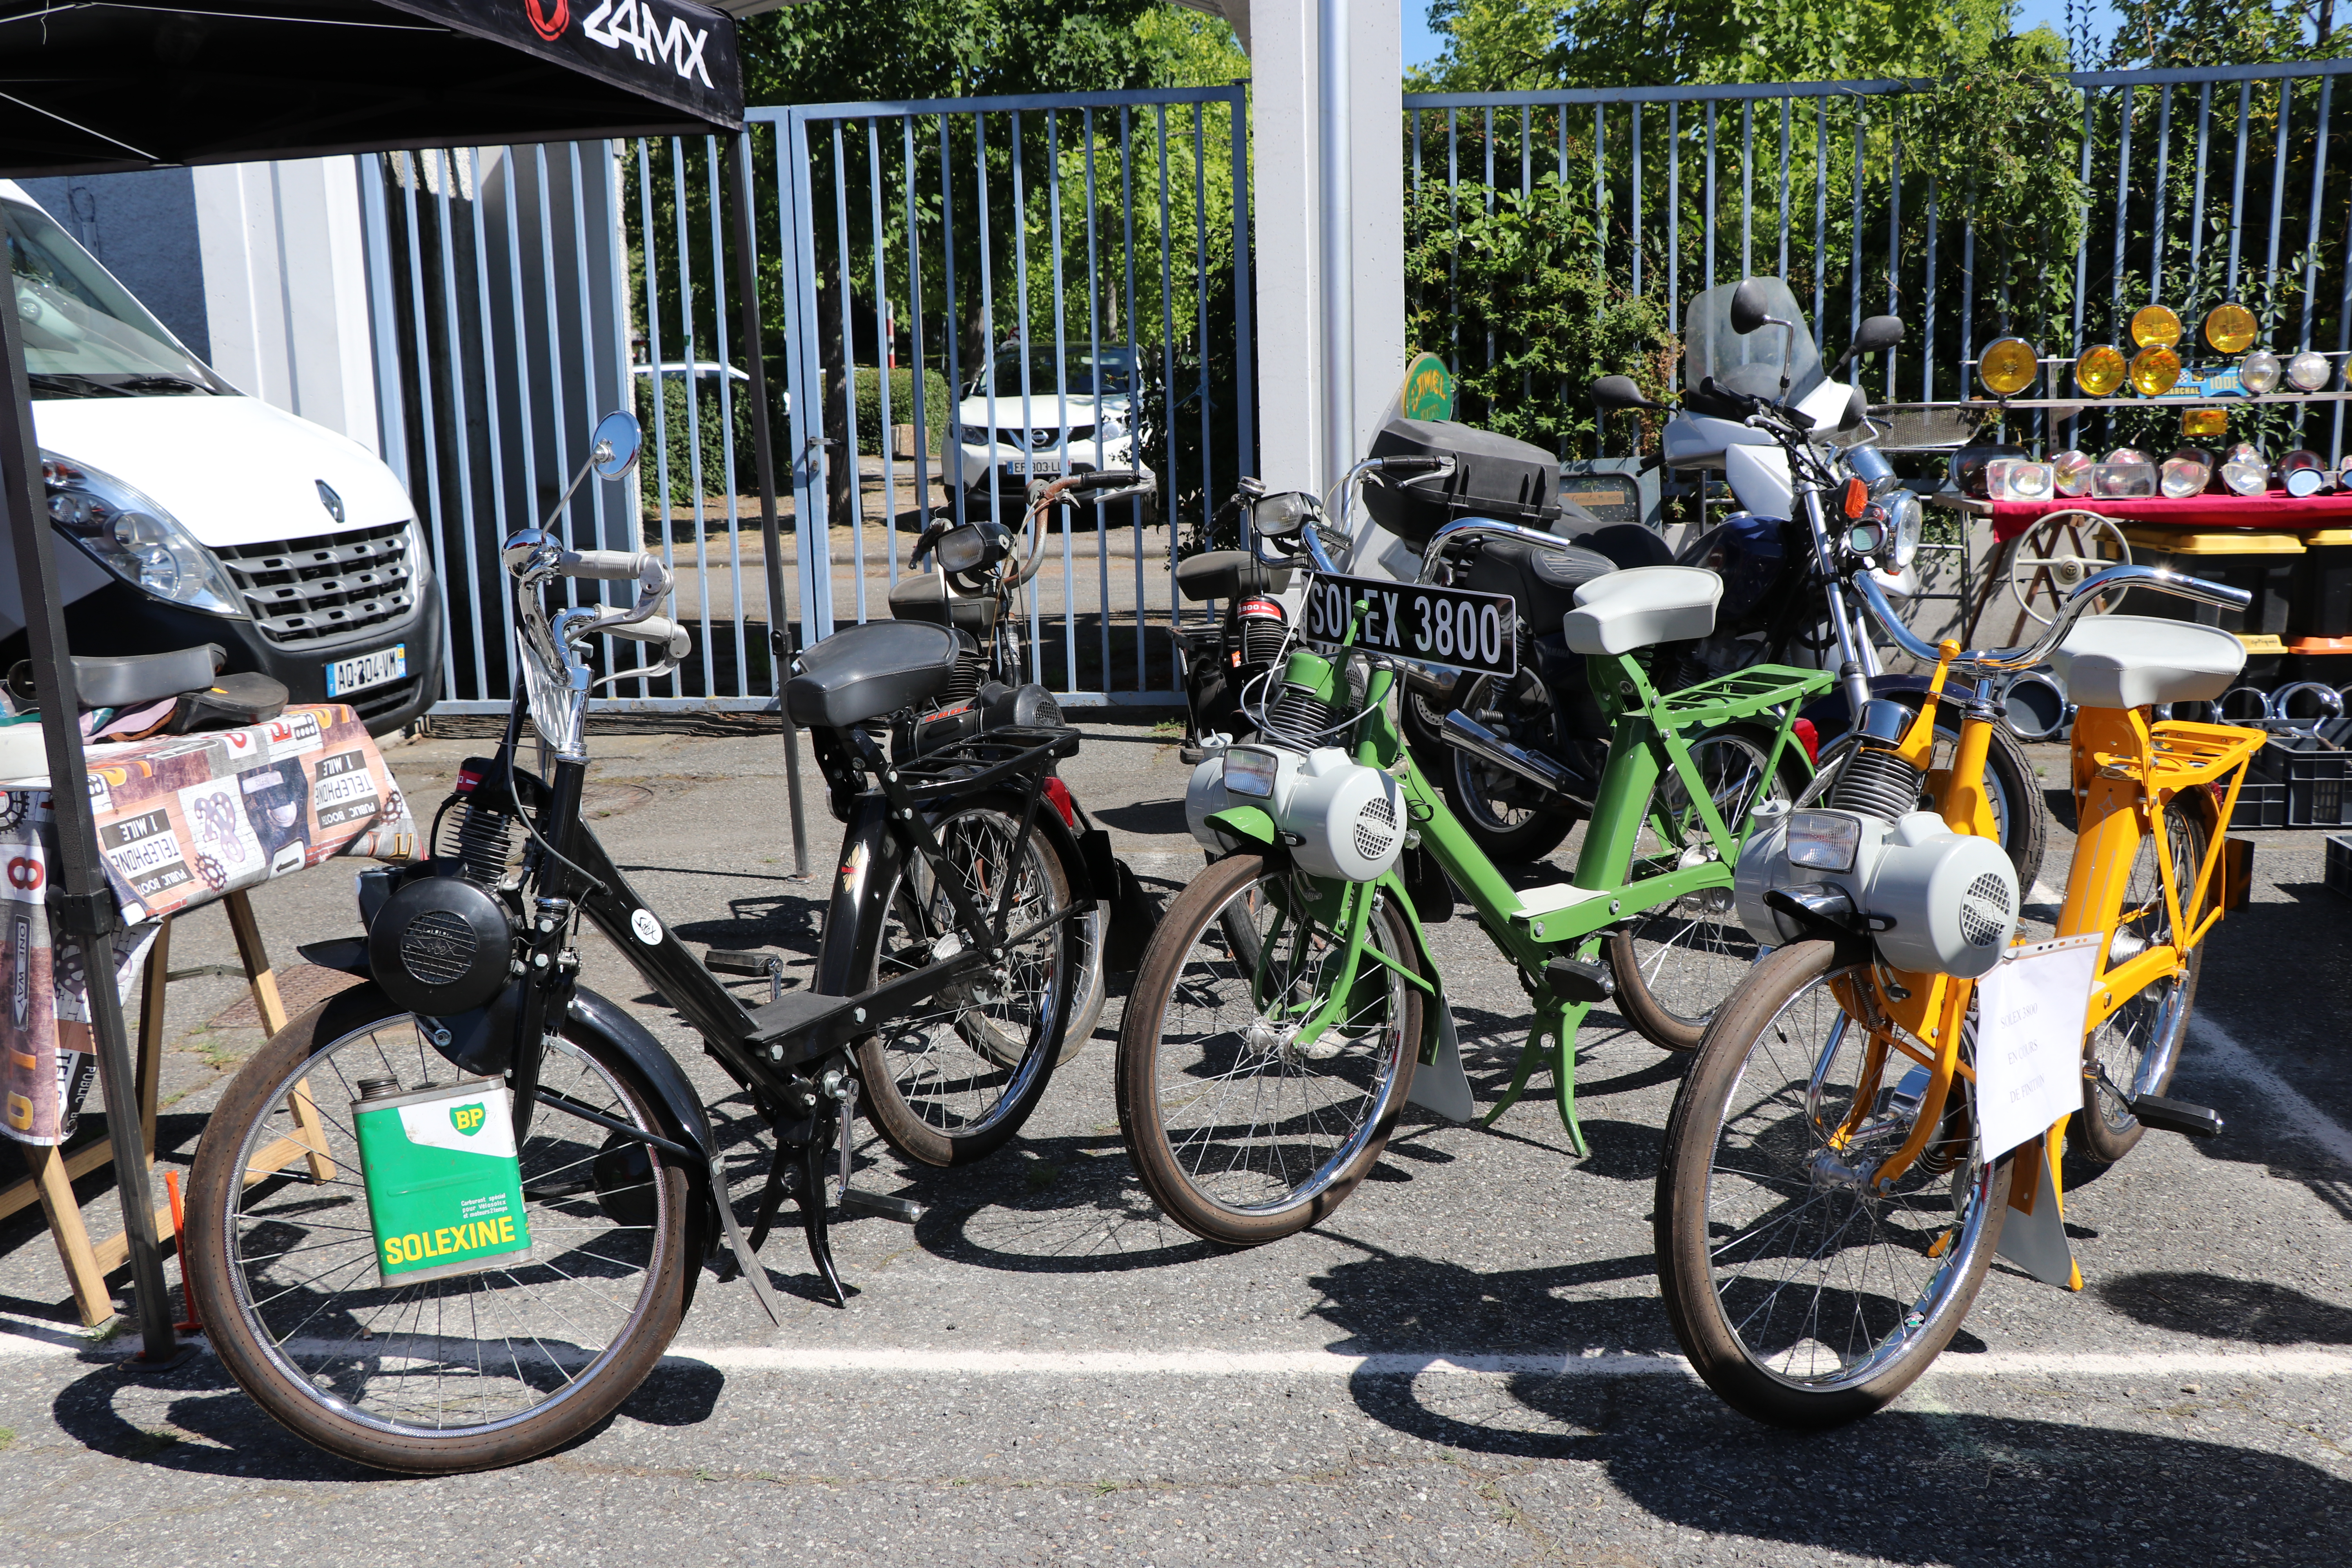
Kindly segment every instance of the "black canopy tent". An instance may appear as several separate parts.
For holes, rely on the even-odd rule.
[[[621,133],[740,132],[742,103],[733,16],[767,8],[774,0],[719,0],[723,11],[674,0],[235,0],[206,7],[119,0],[0,0],[0,176],[89,173],[388,149],[543,142]],[[15,309],[0,309],[0,516],[12,541],[53,785],[57,857],[47,900],[59,935],[80,948],[106,1095],[107,1117],[147,1359],[168,1356],[174,1345],[133,1091],[132,1067],[109,943],[119,921],[81,780],[85,774],[21,331]],[[773,580],[781,561],[761,358],[750,357],[766,550]],[[748,342],[758,342],[756,288],[743,288]],[[748,201],[739,198],[739,240],[748,241]],[[736,163],[738,198],[748,195],[748,172]],[[771,605],[782,605],[781,582],[771,581]]]

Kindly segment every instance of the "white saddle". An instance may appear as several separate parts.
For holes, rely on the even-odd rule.
[[[1574,591],[1575,608],[1563,616],[1563,635],[1572,651],[1587,655],[1620,654],[1660,643],[1705,637],[1712,633],[1723,585],[1717,574],[1699,568],[1666,565],[1629,569],[1597,577]]]
[[[2241,672],[2247,658],[2244,646],[2236,636],[2213,626],[2180,620],[2113,615],[2084,618],[2052,656],[2052,664],[2078,707],[2116,709],[2219,699]]]

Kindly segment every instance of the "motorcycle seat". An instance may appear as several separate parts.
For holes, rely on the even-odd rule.
[[[226,663],[226,652],[219,645],[208,644],[167,652],[111,656],[74,656],[71,659],[75,693],[81,707],[88,709],[136,707],[209,687]],[[34,699],[33,679],[28,662],[10,671],[10,688],[22,701]]]
[[[893,620],[950,626],[982,637],[993,630],[998,616],[998,602],[994,595],[951,596],[943,580],[935,573],[925,571],[905,573],[890,586],[887,596]]]
[[[2234,634],[2198,623],[2163,618],[2111,615],[2086,617],[2077,624],[2052,656],[2053,668],[2065,685],[2069,699],[2080,707],[2120,709],[2220,699],[2241,672],[2247,658],[2244,645]]]
[[[1622,654],[1655,644],[1702,638],[1711,634],[1724,584],[1716,573],[1691,566],[1653,566],[1616,572],[1591,581],[1575,592],[1576,607],[1563,616],[1562,634],[1572,651],[1589,656]]]
[[[841,728],[855,725],[922,702],[945,691],[954,675],[965,639],[946,626],[918,622],[877,621],[845,628],[802,652],[798,670],[784,687],[784,707],[793,722],[804,728]]]
[[[1179,562],[1176,570],[1177,587],[1186,599],[1197,602],[1234,598],[1248,595],[1278,593],[1287,588],[1293,573],[1287,568],[1267,568],[1244,551],[1214,551],[1197,554]]]
[[[1577,589],[1617,569],[1604,554],[1569,544],[1554,550],[1508,537],[1480,540],[1475,556],[1457,584],[1476,591],[1507,595],[1517,601],[1523,619],[1540,631],[1555,626],[1575,606]]]

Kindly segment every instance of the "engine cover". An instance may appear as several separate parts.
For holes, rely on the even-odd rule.
[[[1244,847],[1242,841],[1208,824],[1207,817],[1230,806],[1254,806],[1267,811],[1297,867],[1312,875],[1357,882],[1372,881],[1392,868],[1403,847],[1407,821],[1402,784],[1384,771],[1354,762],[1341,747],[1320,748],[1306,753],[1268,746],[1234,746],[1212,756],[1195,768],[1186,792],[1186,825],[1196,839],[1213,851],[1226,854]],[[1272,763],[1271,792],[1264,795],[1228,790],[1223,773],[1234,755]]]
[[[2014,867],[1997,841],[1955,833],[1933,812],[1910,813],[1892,822],[1859,812],[1791,811],[1784,802],[1760,805],[1735,874],[1735,896],[1740,922],[1761,942],[1780,945],[1803,936],[1798,923],[1764,904],[1764,895],[1774,888],[1835,887],[1847,894],[1857,910],[1867,916],[1874,942],[1885,963],[1903,972],[1980,977],[1997,964],[2014,936],[2021,901]],[[1790,826],[1795,818],[1824,820],[1798,826],[1825,827],[1843,824],[1853,838],[1853,858],[1843,869],[1801,865],[1790,859]]]
[[[483,1006],[508,983],[515,937],[505,906],[478,884],[457,876],[425,876],[407,882],[389,895],[369,925],[368,952],[373,979],[398,1005],[428,1016],[440,1017]]]

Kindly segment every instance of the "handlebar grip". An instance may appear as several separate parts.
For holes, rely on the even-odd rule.
[[[2224,608],[2242,610],[2250,605],[2252,597],[2250,591],[2169,572],[2165,569],[2156,568],[2164,580],[2145,584],[2179,596]]]
[[[1446,460],[1439,458],[1394,458],[1380,459],[1380,472],[1392,474],[1409,474],[1436,472],[1446,467]]]
[[[1075,478],[1069,489],[1074,491],[1121,488],[1139,484],[1144,476],[1135,470],[1097,470]]]
[[[666,647],[671,658],[683,659],[691,649],[690,637],[686,628],[665,617],[654,616],[636,623],[605,628],[612,637]]]
[[[569,577],[610,581],[634,580],[642,576],[646,564],[657,563],[657,558],[640,552],[597,550],[563,552],[557,566],[558,574]]]

